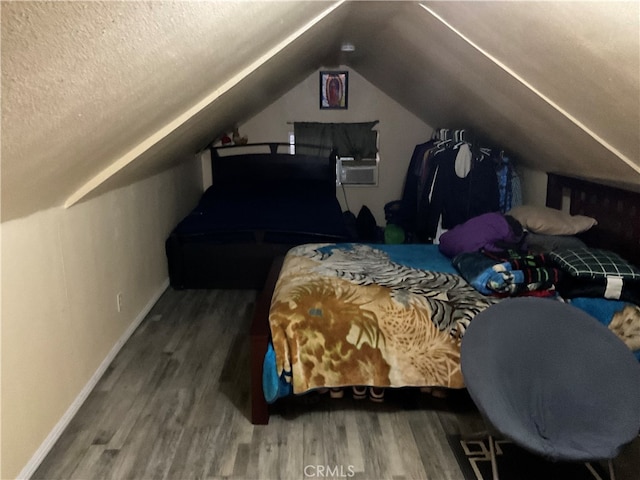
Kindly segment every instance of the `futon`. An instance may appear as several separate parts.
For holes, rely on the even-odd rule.
[[[262,288],[273,259],[285,253],[294,246],[310,242],[347,241],[351,238],[336,196],[336,158],[332,151],[322,155],[295,154],[289,144],[269,143],[212,148],[212,184],[203,194],[198,204],[172,231],[165,244],[171,286],[178,289],[193,288]]]

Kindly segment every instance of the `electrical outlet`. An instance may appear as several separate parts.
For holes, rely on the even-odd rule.
[[[123,295],[122,292],[118,292],[120,293],[117,293],[116,298],[117,311],[120,312],[122,311],[123,303],[123,298],[122,300]]]

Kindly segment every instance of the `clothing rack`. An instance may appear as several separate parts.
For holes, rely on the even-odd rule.
[[[434,130],[432,137],[433,140],[442,141],[452,141],[456,143],[464,142],[471,143],[471,133],[466,129],[450,129],[440,128]]]

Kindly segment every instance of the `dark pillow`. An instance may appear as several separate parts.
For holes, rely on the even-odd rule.
[[[640,270],[623,259],[615,253],[607,250],[587,248],[579,248],[577,249],[567,249],[549,253],[549,258],[557,264],[560,269],[567,273],[557,287],[560,295],[566,298],[585,297],[603,297],[608,299],[621,300],[636,303],[640,303]]]
[[[549,253],[549,257],[563,270],[573,276],[578,278],[599,279],[610,277],[617,277],[623,279],[636,280],[640,280],[640,270],[625,260],[615,253],[607,250],[590,248],[577,248],[573,249],[564,249]]]
[[[576,237],[571,235],[556,235],[540,234],[531,232],[527,232],[525,239],[526,245],[529,251],[536,253],[542,253],[555,251],[565,249],[585,248],[587,245],[583,241]]]

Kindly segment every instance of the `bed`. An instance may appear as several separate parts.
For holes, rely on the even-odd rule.
[[[197,206],[173,229],[165,243],[171,287],[178,289],[199,288],[235,288],[262,289],[273,259],[297,245],[310,242],[334,242],[347,241],[350,237],[335,193],[336,179],[336,159],[333,153],[325,150],[321,155],[290,153],[290,144],[274,143],[240,145],[211,148],[212,184],[203,194]]]
[[[403,245],[339,244],[331,243],[298,246],[274,262],[264,289],[258,298],[251,328],[251,387],[252,403],[251,420],[255,425],[268,423],[270,407],[266,397],[273,401],[273,389],[267,392],[265,379],[275,373],[292,380],[290,393],[298,394],[321,388],[357,385],[464,388],[460,368],[460,343],[466,327],[476,314],[498,302],[499,298],[482,295],[459,276],[446,258],[439,256],[436,246],[423,244]],[[598,221],[597,227],[580,237],[590,246],[617,250],[637,266],[639,240],[637,207],[640,203],[640,193],[634,188],[600,184],[584,179],[551,173],[548,177],[547,206],[560,209],[565,198],[570,200],[572,214],[590,216]],[[331,328],[320,334],[315,330],[314,321]],[[304,332],[301,342],[291,342],[290,334]],[[268,358],[275,359],[277,369],[268,368]]]

